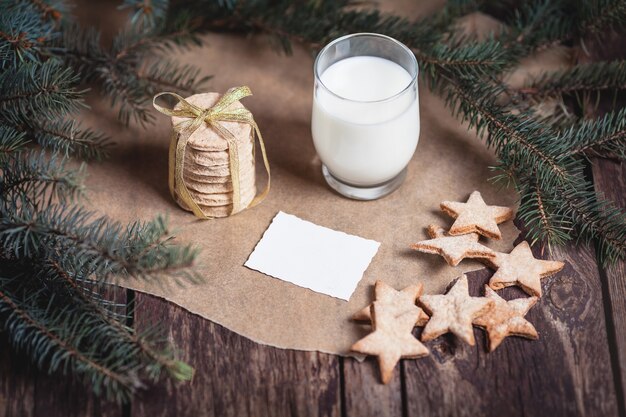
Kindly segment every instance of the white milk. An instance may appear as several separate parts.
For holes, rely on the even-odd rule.
[[[407,166],[417,146],[420,128],[418,98],[414,87],[397,97],[385,100],[404,90],[411,83],[412,77],[404,68],[389,60],[371,56],[358,56],[344,59],[331,65],[320,76],[321,81],[331,93],[319,85],[315,92],[312,116],[312,134],[315,147],[322,161],[333,175],[343,182],[359,186],[373,186],[394,178]]]

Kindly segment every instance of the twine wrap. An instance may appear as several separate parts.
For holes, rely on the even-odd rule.
[[[185,150],[190,137],[202,123],[206,123],[227,141],[229,160],[229,167],[233,189],[233,206],[231,215],[258,204],[266,197],[270,189],[270,169],[262,136],[256,123],[250,111],[244,108],[227,110],[231,104],[245,97],[252,95],[251,90],[245,86],[230,88],[211,108],[202,108],[187,101],[178,94],[170,92],[163,92],[154,96],[153,105],[156,110],[171,117],[179,117],[187,119],[173,126],[174,132],[170,141],[169,154],[169,189],[174,199],[177,193],[180,198],[192,211],[199,218],[206,219],[213,218],[204,214],[197,203],[191,196],[183,178]],[[219,122],[223,121],[248,123],[254,129],[252,134],[258,138],[264,164],[268,177],[267,185],[261,193],[255,196],[249,205],[241,208],[241,194],[239,173],[239,151],[235,136]],[[169,95],[178,100],[178,108],[169,109],[156,104],[156,100],[163,95]]]

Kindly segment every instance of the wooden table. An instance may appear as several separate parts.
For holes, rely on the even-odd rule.
[[[626,382],[626,262],[607,270],[598,265],[593,249],[580,246],[557,250],[552,257],[566,260],[566,269],[543,282],[544,296],[528,315],[541,335],[538,342],[509,337],[494,353],[486,354],[484,333],[476,329],[477,347],[464,346],[451,337],[442,337],[428,344],[432,355],[423,359],[402,361],[389,385],[380,384],[376,362],[370,358],[363,363],[327,354],[285,350],[262,346],[160,299],[131,291],[127,292],[127,301],[135,303],[134,326],[139,332],[150,323],[159,322],[181,351],[182,358],[196,368],[192,383],[178,384],[164,381],[145,391],[130,404],[122,406],[101,401],[82,386],[58,375],[50,377],[35,370],[22,356],[11,353],[4,339],[0,345],[0,416],[109,416],[113,417],[202,416],[512,416],[626,416],[624,389]],[[626,207],[626,163],[598,159],[591,164],[595,187],[622,206]],[[484,269],[470,274],[470,291],[476,295],[492,273]],[[503,290],[505,297],[522,295],[517,288]]]
[[[353,359],[318,353],[284,350],[259,345],[220,326],[155,297],[128,290],[125,302],[135,305],[133,326],[139,331],[159,322],[180,351],[180,356],[196,369],[192,383],[176,384],[166,380],[146,390],[130,404],[122,406],[100,400],[81,384],[59,375],[48,376],[38,371],[21,355],[14,354],[0,332],[0,416],[31,416],[60,417],[85,416],[127,417],[190,416],[412,416],[472,416],[626,417],[624,390],[626,383],[626,261],[606,270],[597,263],[593,247],[571,247],[555,250],[552,258],[566,260],[566,267],[559,274],[543,280],[544,296],[527,316],[541,334],[538,342],[510,337],[493,353],[486,353],[484,331],[476,330],[477,347],[470,347],[445,336],[428,343],[431,355],[422,359],[401,361],[389,385],[380,385],[377,365],[371,357],[361,364]],[[610,160],[593,160],[590,171],[596,190],[626,209],[626,164]],[[492,273],[488,269],[468,274],[471,294],[477,295]],[[501,291],[505,298],[521,296],[522,292],[515,287]]]

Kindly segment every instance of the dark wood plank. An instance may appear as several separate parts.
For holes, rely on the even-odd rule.
[[[622,402],[622,413],[626,406],[624,402],[624,387],[626,387],[626,261],[621,261],[610,267],[601,270],[605,279],[607,304],[607,312],[610,318],[609,331],[614,347],[614,360],[615,366],[614,370],[618,379],[615,383]],[[609,199],[613,201],[621,208],[626,209],[626,163],[616,161],[599,159],[593,161],[592,167],[593,171],[594,185],[596,190],[603,193]]]
[[[168,338],[178,346],[182,358],[195,368],[196,373],[191,383],[176,384],[166,379],[146,392],[132,403],[131,414],[136,417],[179,416],[267,416],[340,416],[340,362],[336,356],[319,353],[277,349],[257,344],[220,326],[155,297],[137,293],[136,298],[135,326],[138,331],[148,328],[155,323],[160,323],[168,334]]]
[[[374,357],[370,357],[360,364],[356,359],[350,358],[343,359],[344,394],[343,399],[346,416],[387,416],[391,417],[402,416],[403,412],[402,395],[401,366],[397,367],[391,381],[386,385],[382,384],[377,362]]]
[[[590,250],[579,247],[554,251],[552,258],[566,260],[566,268],[556,276],[544,280],[544,296],[526,317],[536,326],[541,337],[537,342],[519,338],[508,338],[494,353],[486,354],[486,342],[483,331],[476,329],[477,347],[471,347],[459,343],[452,337],[442,337],[428,344],[432,355],[420,360],[404,361],[404,373],[408,416],[584,416],[614,416],[618,414],[608,347],[599,275],[595,259]],[[487,270],[470,274],[470,293],[479,296],[492,273]],[[525,296],[518,288],[509,288],[499,292],[507,299]]]
[[[8,342],[6,335],[0,333],[0,417],[29,417],[34,416],[34,405],[33,401],[34,393],[34,380],[35,370],[27,363],[26,358],[22,355],[14,352]]]

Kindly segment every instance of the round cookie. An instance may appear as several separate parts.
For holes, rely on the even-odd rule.
[[[188,140],[188,147],[202,151],[224,151],[229,148],[227,141],[214,129],[206,123],[202,123],[191,135]],[[243,143],[251,140],[252,127],[247,123],[235,122],[219,122],[223,127],[232,133],[235,137]],[[186,98],[188,102],[205,109],[214,106],[222,95],[215,93],[204,93],[202,94],[196,94]],[[229,106],[227,110],[245,108],[238,100]],[[172,124],[175,125],[190,120],[186,118],[172,117]],[[180,102],[175,108],[180,110]]]
[[[230,178],[231,173],[229,164],[224,165],[204,166],[195,164],[185,160],[185,164],[183,168],[183,176],[187,173],[191,173],[199,175],[212,177],[227,176]],[[242,161],[240,159],[240,164],[239,168],[240,176],[242,176],[254,169],[254,161],[251,155],[248,160]]]
[[[212,168],[215,167],[227,167],[230,162],[228,152],[206,152],[202,153],[188,150],[185,153],[184,159],[185,163],[185,170],[187,166],[191,166],[199,168],[204,167]],[[241,166],[249,165],[254,160],[254,156],[251,150],[240,150],[238,161]],[[224,154],[221,156],[215,156],[211,154]]]
[[[197,192],[210,194],[215,193],[224,193],[233,191],[233,185],[231,180],[221,183],[207,183],[189,179],[188,178],[184,178],[185,183],[188,188]],[[248,189],[255,184],[255,179],[254,170],[240,178],[240,189]]]
[[[233,200],[233,196],[232,192],[224,193],[216,193],[212,194],[200,193],[190,189],[189,192],[191,196],[198,205],[217,206],[228,204],[232,204]],[[241,204],[244,206],[251,201],[256,193],[256,187],[252,186],[247,188],[241,188]]]

